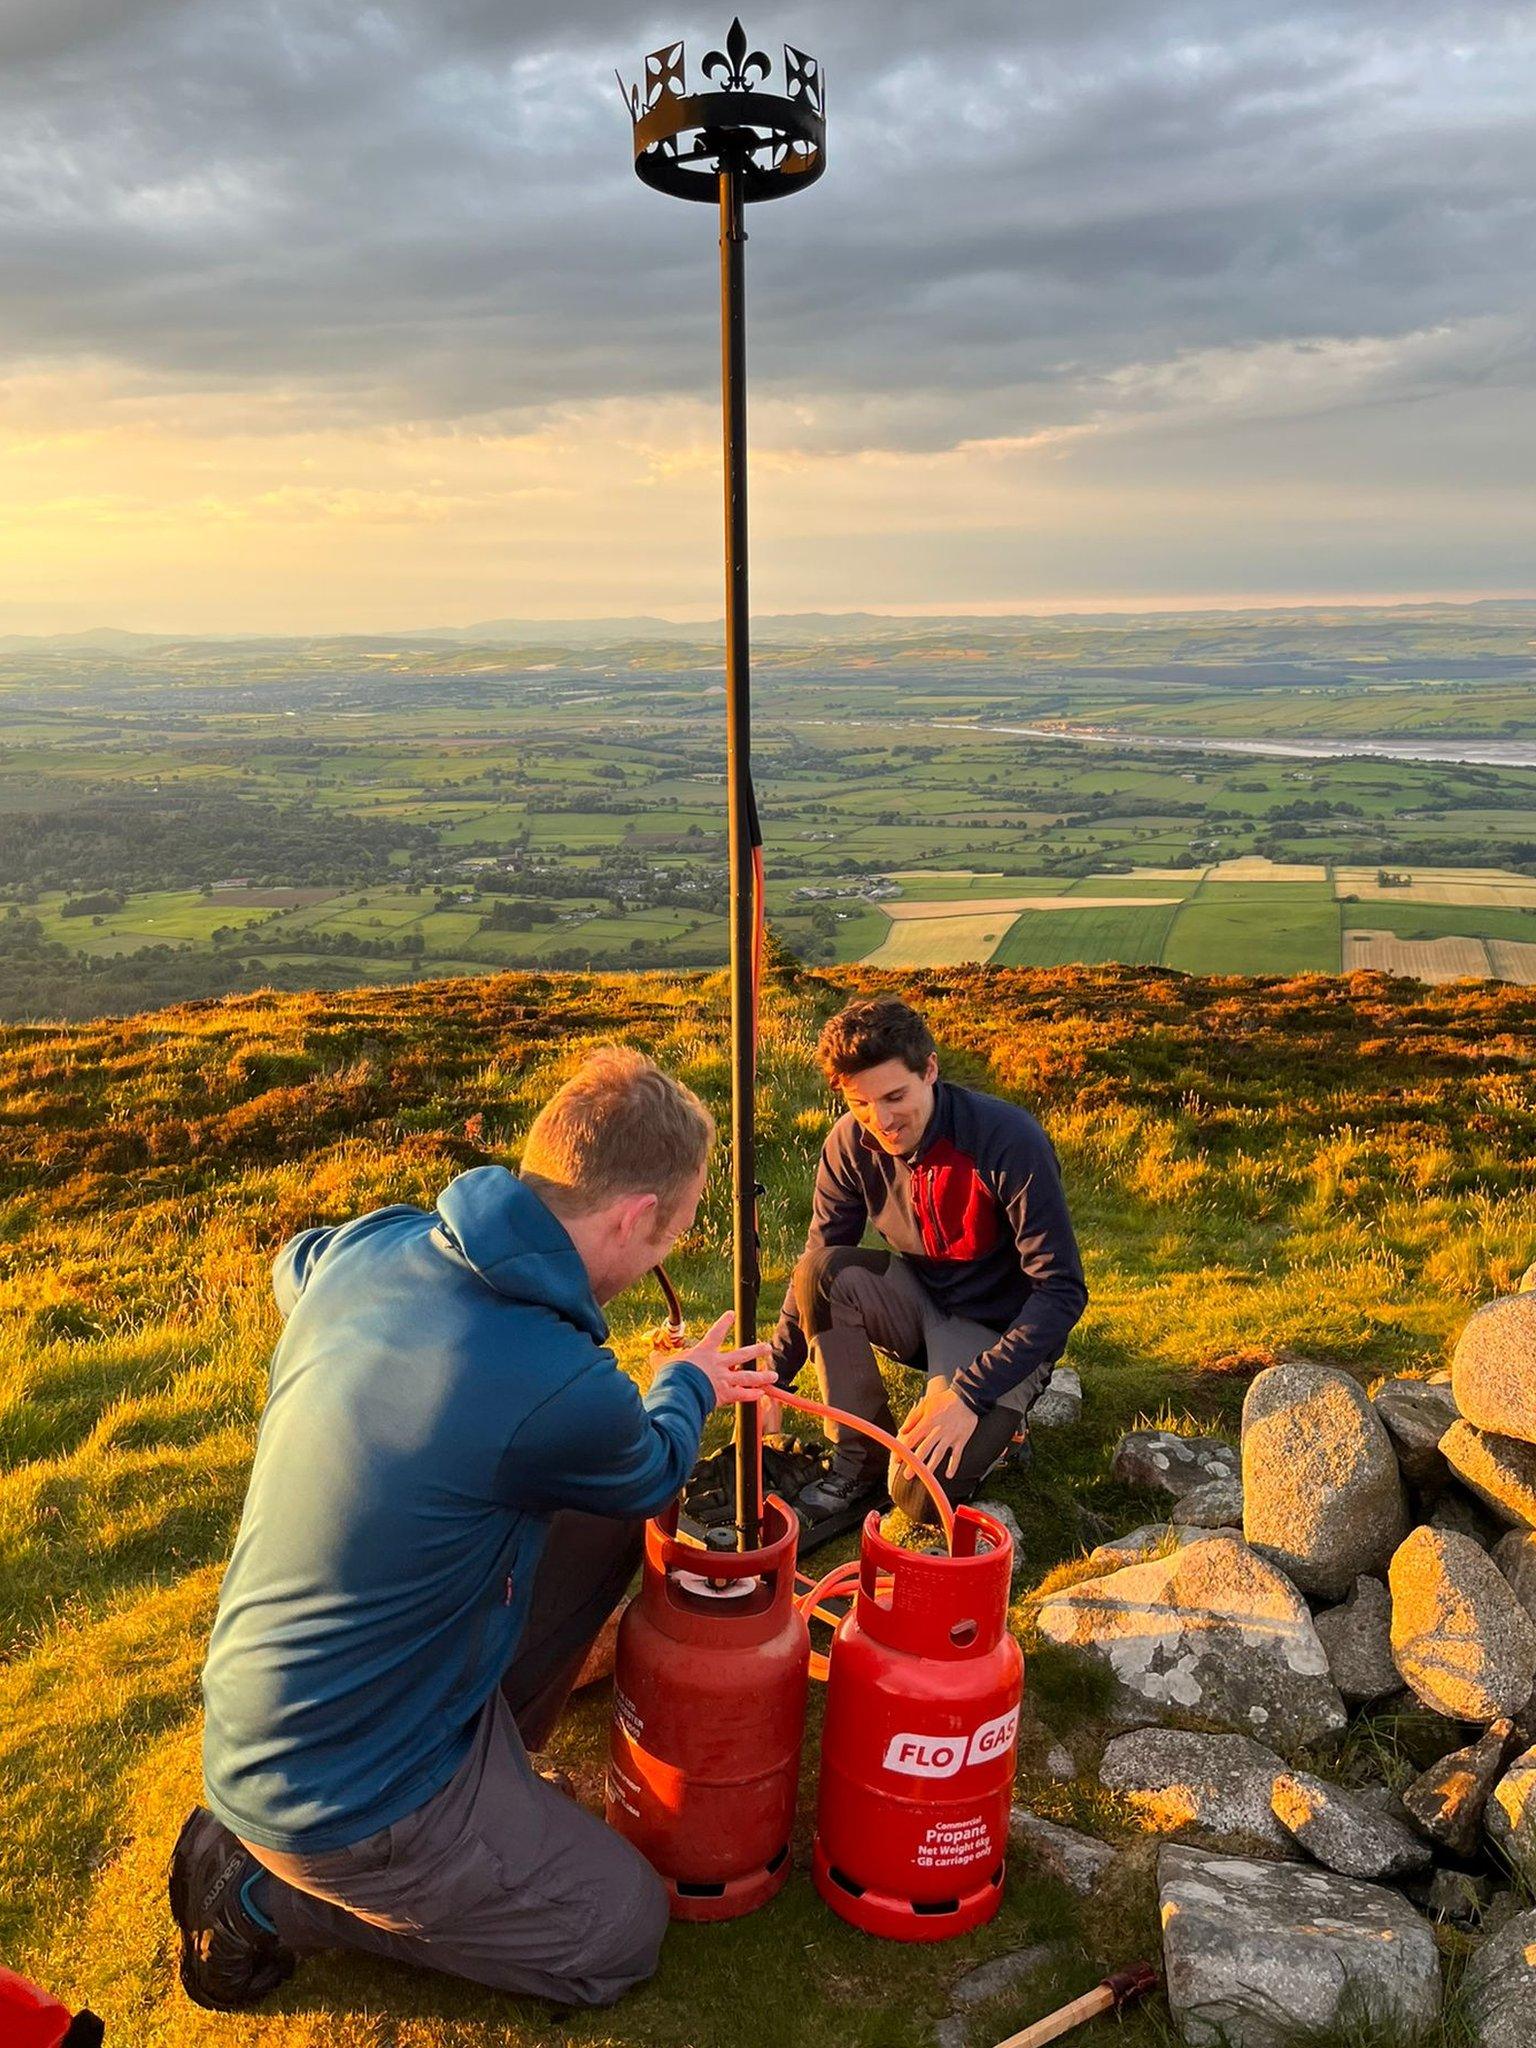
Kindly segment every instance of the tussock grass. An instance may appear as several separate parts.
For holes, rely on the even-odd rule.
[[[724,978],[527,975],[323,994],[255,995],[111,1022],[0,1028],[0,1765],[0,1955],[109,2017],[113,2037],[138,2047],[510,2048],[551,2038],[618,2048],[917,2048],[947,2008],[949,1984],[976,1962],[1034,1940],[1056,1943],[1052,1974],[972,2032],[992,2040],[1157,1943],[1149,1864],[1135,1846],[1087,1909],[1020,1866],[999,1921],[966,1941],[910,1949],[868,1941],[826,1914],[800,1874],[767,1912],[731,1928],[675,1930],[658,1981],[613,2013],[560,2020],[465,1986],[337,1960],[309,1965],[268,2011],[234,2020],[197,2012],[175,1988],[163,1896],[164,1858],[197,1787],[197,1670],[243,1492],[276,1322],[266,1271],[287,1234],[391,1201],[427,1202],[464,1166],[513,1155],[535,1108],[590,1044],[615,1036],[644,1047],[725,1108]],[[1204,981],[1126,968],[800,976],[779,962],[766,997],[760,1113],[766,1318],[804,1235],[812,1163],[832,1107],[810,1061],[820,1021],[854,989],[898,989],[928,1010],[952,1075],[1016,1095],[1044,1118],[1064,1162],[1094,1298],[1072,1350],[1088,1396],[1082,1425],[1037,1439],[1035,1467],[992,1488],[1020,1518],[1030,1585],[1077,1572],[1091,1542],[1167,1512],[1108,1479],[1108,1449],[1139,1413],[1231,1429],[1250,1374],[1283,1348],[1335,1359],[1373,1377],[1435,1368],[1471,1307],[1514,1281],[1532,1254],[1536,1108],[1527,1060],[1536,996],[1513,988],[1405,989],[1382,983]],[[674,1270],[696,1324],[728,1301],[729,1195],[719,1172]],[[1043,1654],[1032,1660],[1033,1752],[1050,1720],[1088,1757],[1101,1704]],[[607,1704],[594,1694],[561,1731],[560,1757],[594,1794]],[[661,1305],[642,1290],[614,1307],[615,1345],[636,1373]],[[1169,2038],[1152,2011],[1083,2035],[1132,2047]],[[1059,1791],[1061,1815],[1096,1813],[1088,1780]],[[807,1756],[800,1850],[814,1804],[814,1749]]]

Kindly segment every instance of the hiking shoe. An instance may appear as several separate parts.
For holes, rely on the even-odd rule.
[[[168,1881],[170,1910],[181,1934],[180,1981],[190,2000],[214,2011],[236,2011],[260,2001],[292,1975],[297,1958],[278,1938],[272,1923],[251,1900],[250,1889],[265,1869],[227,1828],[199,1806],[185,1820],[171,1858]]]
[[[712,1548],[735,1549],[737,1517],[735,1452],[732,1444],[700,1460],[683,1491],[680,1504],[680,1528]],[[817,1481],[826,1473],[825,1458],[796,1437],[777,1434],[762,1439],[763,1494],[778,1496],[793,1508],[806,1485]]]
[[[1034,1463],[1034,1447],[1028,1434],[1024,1433],[1013,1437],[998,1463],[992,1470],[1009,1470],[1022,1473],[1028,1471]]]
[[[883,1480],[877,1477],[844,1475],[827,1469],[816,1481],[801,1490],[796,1503],[803,1520],[813,1524],[856,1504],[873,1506],[887,1501]]]
[[[765,1493],[775,1494],[792,1507],[808,1485],[817,1484],[827,1471],[825,1443],[815,1447],[798,1437],[779,1434],[763,1438],[762,1451]]]
[[[802,1555],[861,1525],[870,1510],[889,1506],[889,1496],[882,1477],[848,1476],[828,1469],[815,1482],[801,1489],[793,1505],[802,1530],[799,1548]]]
[[[726,1545],[733,1546],[736,1515],[734,1447],[729,1445],[700,1460],[683,1490],[680,1503],[680,1528],[708,1544],[718,1533]]]

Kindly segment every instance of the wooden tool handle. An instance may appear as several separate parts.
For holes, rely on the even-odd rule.
[[[1091,2019],[1114,2009],[1116,2002],[1115,1993],[1104,1984],[999,2044],[996,2048],[1041,2048]]]
[[[1125,2006],[1156,1986],[1158,1979],[1156,1971],[1149,1965],[1140,1965],[1133,1969],[1117,1973],[1086,1994],[998,2044],[996,2048],[1042,2048],[1092,2019]]]

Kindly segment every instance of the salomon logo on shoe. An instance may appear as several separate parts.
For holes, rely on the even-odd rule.
[[[242,1851],[231,1857],[219,1871],[206,1892],[203,1901],[203,1911],[206,1916],[211,1916],[228,1884],[246,1868],[251,1859]]]

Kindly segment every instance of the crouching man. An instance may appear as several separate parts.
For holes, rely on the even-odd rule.
[[[730,1317],[659,1370],[644,1400],[608,1350],[602,1306],[649,1271],[692,1224],[705,1182],[713,1125],[698,1098],[634,1052],[596,1053],[532,1124],[519,1175],[488,1165],[454,1179],[431,1212],[397,1206],[293,1239],[278,1259],[274,1286],[288,1323],[276,1351],[248,1494],[204,1669],[206,1799],[183,1826],[169,1872],[184,1988],[199,2005],[230,2011],[256,2002],[312,1950],[358,1950],[562,2003],[603,2005],[653,1973],[668,1916],[664,1888],[639,1854],[529,1763],[549,1735],[591,1643],[629,1585],[647,1518],[672,1500],[692,1466],[712,1407],[758,1397],[772,1382],[752,1350],[721,1350]]]
[[[955,1502],[969,1500],[1020,1431],[1086,1305],[1087,1292],[1054,1151],[1037,1121],[1018,1105],[940,1079],[934,1040],[920,1015],[898,1000],[856,1002],[828,1021],[818,1042],[817,1064],[848,1107],[823,1146],[814,1188],[812,1223],[771,1346],[779,1381],[787,1386],[811,1352],[827,1402],[891,1431],[893,1422],[875,1350],[926,1373],[926,1389],[900,1431]],[[846,1522],[886,1497],[885,1455],[869,1439],[834,1425],[835,1450],[825,1475],[796,1495],[796,1507],[812,1539],[819,1523]],[[916,1519],[934,1519],[930,1497],[911,1473],[892,1459],[888,1488],[897,1505]],[[860,1248],[870,1224],[889,1249]]]

